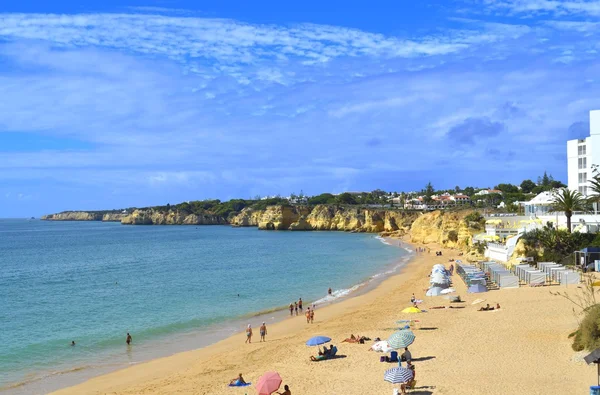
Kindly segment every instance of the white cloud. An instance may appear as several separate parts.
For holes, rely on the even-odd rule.
[[[225,19],[136,14],[88,14],[68,15],[46,14],[0,14],[0,37],[10,40],[20,39],[39,40],[63,47],[75,47],[94,46],[119,49],[149,55],[162,55],[183,62],[193,59],[208,59],[227,64],[251,63],[266,59],[275,63],[285,61],[289,58],[299,58],[307,64],[326,62],[334,58],[368,56],[389,58],[444,55],[459,52],[475,44],[497,41],[506,33],[496,27],[491,34],[474,30],[461,32],[453,37],[442,35],[411,39],[390,36],[353,29],[326,25],[304,24],[289,27],[272,25],[253,25]]]
[[[564,1],[560,0],[483,0],[481,3],[493,10],[500,11],[504,11],[510,14],[523,14],[527,15],[546,14],[551,14],[559,16],[570,15],[585,15],[596,16],[600,15],[600,1],[596,0],[568,0]]]

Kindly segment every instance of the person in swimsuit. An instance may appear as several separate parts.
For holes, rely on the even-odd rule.
[[[328,295],[332,295],[332,290],[330,287],[328,290]]]
[[[291,395],[291,392],[288,385],[285,385],[284,388],[284,392],[277,392],[277,394],[282,395]]]
[[[260,333],[260,340],[261,342],[266,341],[265,338],[266,333],[267,335],[267,331],[265,322],[263,322],[259,329]]]
[[[246,332],[247,339],[246,339],[245,343],[251,343],[252,331],[251,325],[249,324],[248,324]]]
[[[290,303],[289,308],[290,312],[290,316],[294,316],[293,315],[294,306],[293,303]]]
[[[230,385],[239,385],[246,384],[246,383],[242,376],[242,373],[240,373],[239,376],[231,380],[230,381]]]
[[[76,345],[75,341],[72,341],[71,346],[75,346]]]
[[[304,311],[303,310],[303,303],[301,298],[299,298],[298,305],[300,312]]]
[[[296,301],[294,304],[295,315],[298,316],[298,305]]]
[[[310,307],[308,307],[306,313],[305,312],[307,323],[310,323],[310,319],[311,313]]]
[[[132,342],[132,337],[129,332],[128,334],[127,332],[127,336],[126,341],[127,345],[130,345]]]
[[[314,310],[313,308],[310,312],[310,323],[312,324],[314,320]]]

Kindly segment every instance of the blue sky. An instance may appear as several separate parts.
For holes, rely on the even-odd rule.
[[[416,190],[431,180],[436,187],[486,186],[536,177],[546,170],[559,179],[566,179],[566,140],[588,134],[588,110],[600,108],[600,1],[496,0],[345,2],[218,1],[107,1],[84,4],[61,0],[8,2],[0,10],[0,217],[30,216],[70,209],[103,209],[171,203],[194,199],[243,197],[300,192],[312,194],[350,190]]]

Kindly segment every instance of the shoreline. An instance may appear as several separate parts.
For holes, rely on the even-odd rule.
[[[245,315],[200,329],[183,331],[172,336],[151,340],[144,344],[134,356],[128,351],[129,363],[119,362],[107,362],[108,349],[106,355],[97,363],[78,366],[66,366],[51,372],[44,372],[39,376],[26,381],[12,383],[0,389],[0,393],[15,395],[34,393],[46,393],[76,386],[95,378],[159,359],[171,357],[182,353],[200,350],[237,335],[247,322],[265,321],[269,326],[298,317],[290,317],[286,306],[280,306],[266,310],[251,312]],[[345,289],[335,290],[334,295],[339,291],[345,292],[329,300],[329,295],[313,301],[306,301],[305,308],[315,303],[318,311],[329,306],[337,304],[372,291],[388,278],[400,272],[414,256],[414,252],[389,241],[398,239],[383,238],[373,233],[372,237],[383,244],[381,248],[399,248],[403,250],[401,254],[393,263],[384,265],[377,268],[374,273]]]
[[[443,250],[442,258],[426,254],[416,254],[401,273],[389,277],[372,291],[316,310],[315,324],[306,324],[303,318],[286,320],[268,327],[267,343],[244,344],[245,336],[240,333],[207,347],[154,360],[91,379],[79,385],[56,391],[56,395],[87,394],[158,394],[191,393],[212,395],[254,393],[254,388],[227,388],[226,383],[240,372],[253,383],[266,371],[277,370],[294,394],[337,394],[356,395],[389,393],[394,386],[383,381],[383,372],[396,365],[378,362],[381,354],[367,351],[369,345],[351,344],[340,342],[352,333],[385,339],[391,334],[396,320],[412,318],[422,321],[414,331],[417,338],[411,349],[417,372],[417,393],[467,393],[471,394],[542,393],[549,394],[584,393],[597,381],[596,368],[581,361],[581,353],[572,352],[568,335],[578,324],[571,311],[573,306],[565,299],[551,295],[549,291],[565,290],[560,287],[523,288],[488,292],[484,294],[467,294],[465,285],[459,277],[454,276],[454,287],[465,302],[462,309],[442,309],[416,315],[401,314],[400,310],[410,305],[409,298],[412,293],[423,299],[423,308],[449,304],[444,297],[423,297],[432,265],[439,262],[448,265],[448,258],[461,259],[452,251],[429,243],[432,250]],[[307,358],[316,351],[304,345],[305,340],[316,335],[327,335],[338,348],[341,358],[315,363]],[[502,305],[502,309],[494,312],[479,312],[473,302],[479,298]],[[578,292],[577,287],[570,287],[567,292]]]
[[[333,316],[342,311],[364,302],[362,299],[371,299],[378,289],[391,284],[407,275],[406,271],[419,262],[416,258],[425,258],[425,256],[416,254],[406,246],[413,246],[404,240],[373,235],[374,238],[379,238],[382,243],[394,248],[399,248],[406,251],[407,255],[403,256],[394,264],[393,271],[386,276],[385,273],[376,273],[368,278],[377,282],[370,286],[368,279],[356,285],[364,284],[364,286],[349,294],[331,301],[316,305],[315,316],[319,315]],[[131,369],[143,369],[145,365],[165,364],[170,366],[170,359],[176,359],[182,361],[187,361],[196,356],[193,354],[205,354],[205,356],[211,356],[221,351],[220,347],[227,347],[241,339],[245,338],[243,331],[238,331],[222,339],[199,348],[178,352],[171,355],[156,358],[127,367],[91,377],[81,383],[71,386],[61,388],[52,392],[53,395],[65,395],[87,393],[102,393],[116,390],[112,389],[96,391],[96,380],[110,382],[113,375],[119,376],[124,375]],[[304,324],[304,315],[289,317],[286,308],[274,311],[274,313],[283,313],[283,317],[268,326],[268,332],[271,333],[281,327],[286,327],[279,336],[287,336],[294,334],[286,332],[292,327],[291,333],[300,329],[297,324],[299,319]],[[253,327],[255,331],[253,344],[260,344],[257,328]],[[251,314],[243,320],[263,316],[260,314]],[[389,244],[391,240],[402,243],[402,245]],[[372,278],[377,274],[383,274],[382,279]],[[263,345],[273,340],[268,339]],[[399,261],[408,258],[404,263]],[[313,302],[306,304],[307,308]]]

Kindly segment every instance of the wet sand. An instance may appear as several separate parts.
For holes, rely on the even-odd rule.
[[[360,395],[369,394],[391,394],[394,386],[382,380],[385,370],[397,365],[379,362],[380,353],[368,351],[369,345],[341,343],[350,333],[385,339],[392,334],[395,320],[412,318],[421,320],[415,343],[410,347],[416,365],[417,394],[441,393],[498,394],[529,393],[542,394],[589,393],[589,386],[596,383],[596,368],[577,361],[567,336],[578,326],[571,303],[550,293],[564,288],[550,287],[510,289],[472,295],[466,293],[466,287],[457,275],[454,279],[456,291],[466,302],[463,309],[431,309],[427,313],[407,315],[399,312],[410,305],[410,296],[414,292],[419,299],[424,299],[423,308],[451,305],[443,296],[430,298],[424,296],[428,283],[427,275],[435,263],[449,264],[448,258],[460,258],[445,249],[443,257],[425,253],[416,256],[399,275],[388,278],[372,291],[316,310],[314,324],[307,324],[304,317],[295,317],[268,327],[267,343],[260,343],[257,329],[252,344],[244,344],[245,336],[242,332],[208,347],[154,360],[91,379],[79,385],[61,390],[57,394],[255,394],[255,387],[229,388],[226,384],[241,371],[247,381],[256,382],[263,372],[277,370],[294,395],[329,394]],[[308,356],[316,354],[316,349],[305,346],[305,340],[316,335],[330,336],[338,349],[339,359],[312,363]],[[492,312],[477,312],[480,305],[470,305],[478,297],[491,304],[501,303],[502,309]],[[578,292],[574,286],[567,292]],[[432,252],[440,248],[430,245]]]

